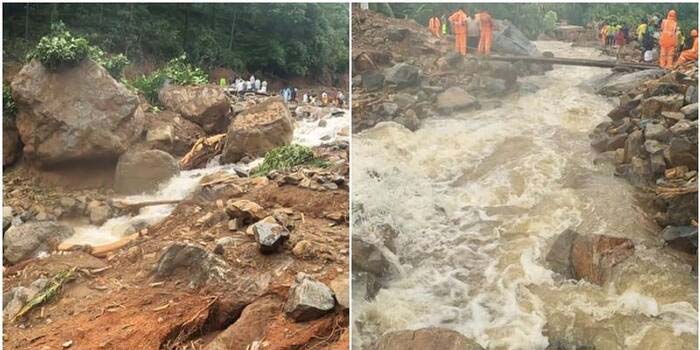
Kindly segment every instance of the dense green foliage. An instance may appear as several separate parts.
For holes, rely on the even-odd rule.
[[[279,76],[327,77],[335,73],[348,72],[348,4],[283,3],[269,4],[193,3],[121,3],[3,3],[4,59],[23,57],[19,54],[49,32],[48,23],[63,21],[74,34],[85,38],[108,53],[124,53],[132,62],[164,62],[185,52],[193,65],[208,69],[218,67],[230,68],[239,73],[261,73]]]
[[[635,28],[642,17],[656,15],[660,18],[665,18],[667,12],[671,9],[676,9],[682,30],[687,33],[693,28],[697,28],[698,16],[698,8],[697,3],[660,3],[519,3],[472,3],[464,4],[438,3],[427,4],[409,3],[390,3],[391,12],[397,17],[405,17],[415,19],[418,23],[425,24],[431,16],[444,14],[448,15],[460,6],[466,7],[468,13],[472,14],[478,9],[488,10],[495,19],[508,19],[518,27],[530,38],[536,38],[538,34],[547,31],[543,20],[549,11],[555,12],[559,20],[566,20],[569,24],[580,25],[585,25],[614,15],[622,24],[626,24],[631,28]],[[380,4],[370,4],[372,9],[388,14],[386,7]]]
[[[151,104],[157,105],[158,99],[158,93],[160,89],[166,81],[176,85],[199,85],[207,83],[208,79],[207,74],[200,69],[188,63],[186,55],[181,56],[171,60],[162,68],[155,71],[147,75],[144,75],[126,83],[142,93]]]
[[[38,59],[47,69],[54,70],[62,66],[70,66],[75,65],[87,57],[90,50],[90,47],[86,39],[79,37],[74,37],[65,27],[61,22],[52,24],[50,33],[40,39],[36,47],[28,52],[27,59]]]
[[[125,67],[130,63],[127,57],[123,54],[119,54],[108,56],[98,47],[92,46],[89,52],[89,57],[99,64],[103,66],[110,74],[110,75],[116,79],[120,78]]]
[[[10,121],[14,120],[16,113],[16,106],[11,92],[11,88],[8,84],[3,84],[3,121]]]
[[[253,175],[256,176],[265,175],[274,170],[288,170],[298,165],[309,164],[323,167],[326,166],[326,162],[316,157],[311,149],[308,147],[296,144],[287,145],[276,148],[266,153],[263,163],[255,169]]]

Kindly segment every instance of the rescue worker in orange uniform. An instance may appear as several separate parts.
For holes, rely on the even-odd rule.
[[[493,22],[491,17],[489,13],[485,11],[481,11],[477,16],[480,27],[480,37],[478,49],[478,52],[483,55],[490,55],[492,43]]]
[[[698,31],[695,29],[693,29],[690,34],[693,39],[693,43],[692,48],[682,51],[676,65],[679,65],[684,63],[689,62],[697,61],[698,57]]]
[[[448,19],[452,25],[453,31],[455,35],[455,47],[456,51],[463,55],[467,55],[467,16],[466,12],[459,8],[456,12],[451,15]]]
[[[441,25],[439,18],[435,16],[434,16],[429,19],[429,21],[428,26],[429,30],[434,36],[439,37],[440,37],[440,33]]]
[[[659,59],[659,65],[663,68],[670,68],[673,66],[673,62],[676,45],[678,28],[677,19],[675,10],[670,10],[668,13],[667,18],[662,21],[660,30],[661,32],[659,39],[660,52]]]

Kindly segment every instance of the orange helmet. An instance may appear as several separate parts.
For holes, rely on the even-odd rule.
[[[691,37],[697,37],[698,35],[698,31],[695,29],[691,30],[691,34],[690,32]]]
[[[673,19],[674,21],[677,17],[676,11],[674,10],[670,10],[668,13],[667,18],[669,19]]]

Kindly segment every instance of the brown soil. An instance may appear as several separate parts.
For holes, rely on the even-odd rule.
[[[144,231],[140,238],[102,260],[81,251],[64,252],[6,267],[3,279],[5,292],[16,286],[27,286],[37,278],[53,276],[58,271],[77,267],[78,277],[64,286],[57,298],[30,312],[26,318],[12,323],[6,318],[3,337],[5,349],[60,349],[64,343],[72,341],[71,349],[202,349],[223,330],[235,323],[244,307],[270,295],[279,303],[274,318],[265,320],[260,349],[347,349],[349,344],[348,329],[348,311],[337,306],[335,311],[317,320],[300,323],[287,319],[281,307],[286,300],[289,288],[298,272],[308,273],[327,284],[338,275],[348,273],[349,227],[324,217],[330,212],[348,212],[348,193],[346,189],[318,191],[267,181],[257,181],[245,192],[239,193],[223,190],[207,194],[207,199],[194,199],[181,202],[166,220]],[[226,261],[239,279],[232,285],[209,284],[197,289],[190,289],[184,281],[188,276],[175,276],[156,283],[151,273],[164,247],[173,242],[187,242],[202,245],[212,252],[217,238],[233,236],[234,243],[225,247],[220,257]],[[254,201],[269,211],[280,208],[291,209],[292,235],[281,252],[271,255],[261,255],[253,238],[245,233],[245,228],[235,232],[229,232],[225,218],[199,227],[195,222],[207,213],[222,211],[216,206],[232,197]],[[5,182],[6,189],[25,188],[32,181],[18,168]],[[310,253],[298,258],[292,252],[293,245],[302,240],[310,242]],[[53,194],[23,198],[29,203],[41,198],[61,196]],[[45,187],[46,192],[57,190]]]

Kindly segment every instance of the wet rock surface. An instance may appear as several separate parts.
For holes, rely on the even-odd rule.
[[[484,350],[479,344],[456,331],[447,329],[434,327],[435,328],[424,328],[416,330],[407,330],[391,332],[382,336],[377,345],[377,350],[430,350],[434,349],[457,350]]]
[[[115,190],[120,193],[129,194],[134,194],[158,190],[159,185],[167,181],[174,176],[178,175],[180,171],[178,162],[169,154],[159,150],[142,151],[128,152],[121,156],[118,161],[115,173]]]
[[[692,97],[697,87],[697,67],[687,66],[677,71],[659,72],[653,70],[615,76],[598,93],[620,96],[620,105],[608,114],[612,121],[601,123],[591,134],[591,145],[599,152],[621,150],[623,156],[616,164],[616,174],[626,178],[639,187],[653,192],[656,196],[652,209],[654,218],[661,227],[679,227],[690,226],[697,222],[697,153],[698,141],[697,108]],[[620,137],[619,130],[624,127],[628,135],[624,143],[612,142]],[[675,234],[664,234],[665,238],[673,240],[682,236]],[[682,250],[692,251],[694,247],[686,245]],[[689,243],[684,235],[683,242]]]
[[[63,240],[73,235],[73,230],[70,226],[50,221],[45,221],[41,222],[32,222],[10,227],[4,235],[3,244],[4,259],[12,264],[34,257],[38,254],[52,252],[58,245]]]

